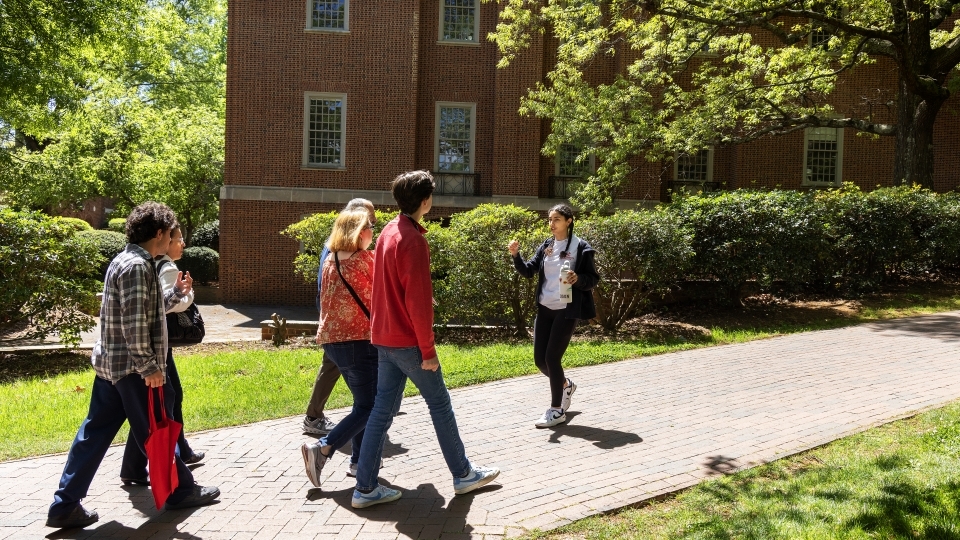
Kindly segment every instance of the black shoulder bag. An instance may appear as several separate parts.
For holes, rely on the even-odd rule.
[[[370,320],[370,312],[352,287],[345,279],[342,273],[337,251],[333,253],[337,271],[339,276],[357,304],[366,316]]]
[[[167,329],[169,346],[174,347],[193,345],[201,343],[205,335],[204,321],[194,301],[185,311],[177,313],[170,313],[166,314]],[[162,268],[168,261],[162,261],[158,267],[158,274]]]

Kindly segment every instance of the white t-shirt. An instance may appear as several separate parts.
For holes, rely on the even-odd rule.
[[[543,306],[553,310],[565,309],[568,303],[560,298],[560,273],[564,261],[568,261],[572,271],[575,267],[579,242],[579,238],[574,235],[571,239],[566,258],[561,258],[560,254],[566,248],[567,240],[558,241],[554,240],[552,253],[544,256],[543,266],[545,281],[538,301]]]

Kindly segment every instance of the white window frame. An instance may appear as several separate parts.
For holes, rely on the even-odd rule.
[[[708,151],[707,158],[707,177],[705,182],[713,182],[714,164],[714,146],[709,146],[703,150]],[[688,182],[694,183],[698,180],[680,179],[678,178],[679,168],[679,162],[681,155],[680,153],[675,153],[673,165],[673,181]]]
[[[342,93],[305,92],[304,96],[303,111],[303,135],[302,158],[302,167],[312,169],[345,169],[347,150],[346,144],[347,116],[347,94]],[[341,102],[340,160],[340,164],[331,164],[309,163],[310,113],[310,103],[312,99],[331,99],[329,98],[339,99]]]
[[[819,128],[807,128],[804,130],[802,176],[802,186],[840,186],[842,182],[843,146],[843,142],[844,128],[824,128],[827,129],[836,129],[837,159],[835,171],[835,182],[816,182],[808,180],[807,167],[809,144],[814,130]]]
[[[344,0],[344,28],[334,28],[316,27],[312,26],[313,22],[313,14],[314,0],[306,0],[306,7],[305,32],[332,33],[349,33],[350,11],[350,0]]]
[[[561,175],[560,168],[560,164],[559,155],[554,156],[555,172],[554,176],[558,177],[567,178],[581,178],[586,179],[586,177],[581,177],[565,175]],[[595,161],[595,155],[591,153],[588,158],[587,166],[589,174],[596,172]],[[558,148],[557,154],[560,152],[560,148]],[[576,144],[571,146],[577,146]]]
[[[480,8],[481,0],[473,0],[474,4],[474,40],[464,40],[444,39],[443,35],[444,31],[444,16],[445,0],[439,0],[439,20],[437,42],[438,44],[447,45],[472,46],[480,46]]]
[[[815,44],[813,40],[815,31],[812,27],[823,24],[813,19],[807,19],[811,25],[811,30],[807,38],[807,44],[809,48],[820,47],[829,55],[835,56],[839,56],[841,53],[840,49],[832,49],[826,46]],[[842,9],[842,15],[845,17],[848,13],[848,9],[844,6]],[[828,41],[834,36],[834,34],[830,34]]]
[[[460,102],[441,102],[437,101],[435,105],[435,112],[434,135],[435,150],[434,169],[437,172],[444,173],[448,172],[453,174],[462,173],[475,173],[476,150],[476,103]],[[468,171],[441,171],[440,166],[440,112],[441,108],[469,108],[471,121],[470,132],[470,162]]]

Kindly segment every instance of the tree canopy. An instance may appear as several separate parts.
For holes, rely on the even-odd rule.
[[[630,157],[642,155],[652,160],[670,160],[677,152],[696,152],[711,145],[735,144],[812,127],[851,128],[865,134],[897,138],[893,182],[933,186],[933,124],[941,108],[959,84],[956,67],[960,61],[960,30],[956,23],[960,0],[498,0],[502,7],[498,29],[490,36],[502,50],[501,66],[507,65],[542,33],[557,41],[557,60],[544,82],[531,90],[519,109],[553,121],[544,151],[553,154],[561,144],[576,142],[583,148],[581,160],[594,153],[601,166],[574,201],[589,209],[610,205],[615,188],[631,173]],[[880,92],[857,107],[838,108],[830,98],[842,76],[879,61],[892,65],[891,96]],[[615,76],[609,80],[593,80],[589,69],[607,55],[621,59]]]

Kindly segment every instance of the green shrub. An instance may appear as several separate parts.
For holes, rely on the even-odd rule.
[[[113,218],[108,221],[107,229],[112,231],[124,234],[126,233],[126,218]]]
[[[77,238],[82,238],[94,245],[102,258],[100,263],[97,267],[90,269],[86,275],[103,280],[110,262],[120,253],[124,250],[127,244],[127,240],[125,235],[113,231],[105,230],[91,230],[87,231],[82,231],[76,234]]]
[[[482,324],[499,321],[523,333],[534,316],[536,305],[536,279],[526,280],[515,271],[507,247],[513,238],[520,242],[522,254],[529,258],[548,234],[545,222],[535,212],[512,205],[482,204],[475,209],[452,215],[439,262],[446,267],[446,274],[440,287],[435,287],[435,295],[444,315],[459,322]]]
[[[941,214],[937,195],[927,190],[911,187],[882,188],[866,193],[848,183],[843,188],[820,193],[818,199],[828,222],[828,235],[832,246],[830,258],[831,276],[837,287],[853,290],[877,290],[889,276],[915,273],[927,270],[939,255],[932,252],[937,246],[930,232],[942,233],[945,228],[951,228],[950,223],[941,221],[950,218],[949,213]],[[944,237],[946,241],[957,236],[955,231]]]
[[[60,216],[55,218],[59,222],[71,228],[76,232],[87,231],[93,230],[93,227],[89,223],[84,220],[77,218],[68,217],[64,217]]]
[[[281,234],[291,237],[301,242],[303,246],[301,253],[294,260],[295,272],[303,277],[307,283],[316,283],[319,266],[319,256],[323,250],[324,244],[331,233],[333,224],[340,213],[333,211],[325,213],[317,213],[289,226]],[[376,240],[386,223],[397,216],[396,212],[384,212],[376,210],[377,222],[373,229],[374,235],[374,240],[371,244],[371,250],[375,244]]]
[[[952,192],[936,196],[936,202],[935,215],[931,226],[923,232],[924,241],[926,246],[926,258],[929,265],[934,269],[955,271],[960,269],[960,194]]]
[[[601,280],[594,291],[598,322],[609,331],[615,331],[649,304],[651,296],[662,296],[681,280],[693,257],[692,236],[677,216],[667,212],[662,208],[652,211],[620,211],[610,216],[590,217],[579,222],[575,233],[589,242],[596,251],[596,264]]]
[[[219,228],[219,220],[216,220],[203,224],[195,230],[190,240],[189,245],[196,247],[206,247],[219,252],[219,238],[220,233]]]
[[[777,280],[794,287],[804,286],[813,277],[817,262],[830,254],[825,217],[817,208],[814,194],[792,191],[772,190],[768,191],[739,190],[676,198],[669,208],[693,234],[693,248],[695,255],[690,275],[699,279],[716,279],[720,285],[721,299],[738,303],[743,285],[748,281],[756,280],[764,287]]]
[[[95,324],[93,318],[85,313],[96,311],[97,306],[96,293],[102,289],[102,283],[89,276],[89,269],[100,265],[101,259],[93,242],[76,232],[71,225],[37,212],[18,212],[3,208],[0,212],[0,286],[0,337],[16,331],[21,339],[42,339],[52,334],[59,334],[61,342],[74,345],[79,344],[81,332],[91,329]]]
[[[218,281],[219,277],[219,254],[215,251],[206,247],[187,247],[184,251],[181,259],[177,261],[177,265],[180,270],[184,272],[189,271],[192,278],[197,282],[201,284],[207,284],[214,281]]]

